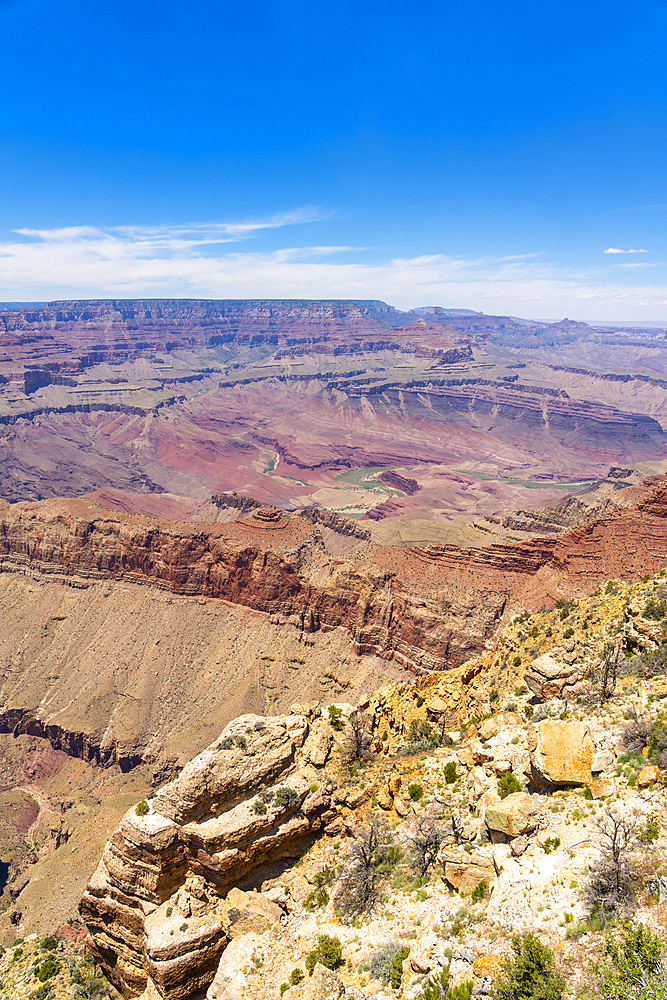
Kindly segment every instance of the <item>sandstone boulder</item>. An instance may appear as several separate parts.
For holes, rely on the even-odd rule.
[[[531,796],[524,792],[517,792],[509,795],[499,802],[487,807],[485,817],[486,823],[490,830],[498,832],[510,837],[515,837],[530,832],[536,828],[538,816],[542,808],[542,803],[538,796]]]
[[[589,671],[587,666],[572,654],[564,654],[571,663],[566,662],[564,657],[558,658],[552,653],[546,653],[531,662],[525,672],[525,682],[534,695],[543,701],[555,698],[574,698],[584,689],[585,681]]]
[[[223,954],[221,958],[213,980],[210,985],[206,994],[207,1000],[235,1000],[246,986],[249,969],[253,968],[253,957],[259,960],[263,950],[267,951],[267,943],[257,933],[249,933],[233,940]]]
[[[602,778],[593,781],[590,786],[593,797],[593,799],[599,799],[608,797],[615,793],[616,789],[616,783],[614,779],[608,779]]]
[[[279,924],[282,914],[281,908],[261,893],[255,892],[244,892],[234,886],[229,892],[226,898],[219,908],[220,918],[223,927],[228,937],[232,939],[251,933],[261,934]]]
[[[475,976],[483,980],[494,981],[499,978],[502,973],[503,967],[503,960],[500,956],[492,954],[485,954],[477,957],[474,962],[473,967],[473,972]]]
[[[647,765],[642,767],[637,776],[637,784],[639,788],[646,788],[659,779],[660,771],[656,765]]]
[[[592,780],[592,766],[595,754],[595,746],[586,723],[544,720],[529,729],[529,742],[531,773],[531,780],[538,790],[590,784]]]
[[[335,972],[318,963],[317,963],[314,968],[310,984],[310,996],[315,1000],[336,1000],[345,994],[345,989],[342,981]]]
[[[495,879],[496,873],[492,852],[483,850],[473,851],[469,853],[464,850],[444,850],[439,857],[443,868],[443,878],[452,888],[466,892],[470,892],[482,881],[490,883]]]

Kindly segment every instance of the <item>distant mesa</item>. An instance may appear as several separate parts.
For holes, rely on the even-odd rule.
[[[410,496],[414,495],[420,488],[417,480],[410,478],[405,478],[393,471],[388,470],[379,474],[378,479],[386,485],[401,491]]]

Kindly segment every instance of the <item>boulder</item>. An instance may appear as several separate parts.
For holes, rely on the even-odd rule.
[[[527,667],[525,673],[525,683],[535,696],[544,701],[556,698],[575,698],[583,689],[590,669],[577,658],[567,654],[568,659],[573,659],[572,663],[567,663],[563,658],[559,659],[550,652],[536,658]]]
[[[220,919],[225,932],[231,939],[251,933],[261,934],[279,924],[282,914],[282,910],[276,903],[272,902],[260,892],[245,892],[237,888],[232,888],[220,908]]]
[[[304,747],[304,759],[315,767],[320,768],[324,767],[329,755],[333,741],[333,734],[326,729],[311,733]]]
[[[599,779],[592,781],[590,786],[593,797],[593,799],[607,798],[616,792],[616,783],[614,779]]]
[[[388,786],[384,786],[379,792],[377,796],[377,803],[380,808],[386,811],[393,809],[393,799],[389,792]]]
[[[345,994],[345,988],[339,976],[333,971],[318,963],[317,963],[314,968],[310,984],[310,996],[315,1000],[336,1000]]]
[[[517,792],[511,794],[497,803],[487,807],[485,817],[486,823],[490,830],[498,832],[510,837],[515,837],[530,832],[536,828],[538,816],[542,808],[542,803],[538,796],[531,796],[524,792]]]
[[[499,978],[503,970],[503,960],[500,956],[492,954],[485,954],[477,957],[474,962],[473,967],[473,972],[476,977],[485,980],[494,981]]]
[[[605,771],[614,764],[615,760],[614,754],[609,749],[604,749],[596,751],[591,767],[591,771],[594,773],[599,773]]]
[[[529,843],[528,839],[524,834],[513,839],[510,846],[510,850],[513,857],[521,856],[527,848]]]
[[[638,787],[643,789],[648,787],[659,779],[660,771],[656,765],[647,765],[642,767],[637,776],[637,783]]]
[[[222,955],[216,973],[206,993],[207,1000],[236,1000],[247,984],[249,970],[254,967],[253,957],[259,959],[262,951],[267,952],[266,942],[256,933],[249,933],[232,941]]]
[[[469,852],[463,850],[453,849],[441,852],[440,859],[443,869],[443,878],[452,888],[466,892],[470,892],[482,881],[490,883],[497,877],[492,852],[481,850]]]
[[[545,720],[529,728],[529,745],[532,782],[537,789],[542,790],[563,787],[592,784],[592,766],[596,751],[594,743],[586,723]]]

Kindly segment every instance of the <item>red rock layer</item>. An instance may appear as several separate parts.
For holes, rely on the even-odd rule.
[[[59,575],[64,580],[113,578],[148,584],[180,594],[217,598],[278,616],[306,631],[346,626],[359,652],[397,658],[414,669],[443,669],[480,652],[496,630],[506,610],[522,605],[537,607],[564,595],[583,595],[608,578],[632,578],[667,565],[667,477],[650,478],[632,493],[636,503],[557,538],[537,538],[515,545],[497,543],[481,549],[435,546],[398,549],[363,544],[345,559],[332,557],[324,546],[321,529],[298,517],[272,517],[263,509],[246,520],[214,525],[159,521],[135,515],[110,515],[84,499],[11,504],[0,515],[0,570]]]

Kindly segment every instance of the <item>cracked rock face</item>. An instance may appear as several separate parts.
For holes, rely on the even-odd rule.
[[[236,885],[261,881],[262,868],[301,855],[325,825],[337,815],[325,777],[311,762],[324,756],[311,751],[326,742],[328,723],[299,714],[268,718],[246,715],[230,723],[215,742],[185,766],[179,777],[159,790],[142,816],[133,807],[124,817],[108,844],[80,902],[80,910],[89,932],[92,953],[121,992],[130,998],[142,992],[150,980],[164,1000],[182,997],[209,986],[228,943],[246,928],[250,933],[278,919],[279,909],[261,894],[239,893]]]

